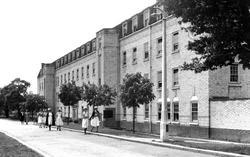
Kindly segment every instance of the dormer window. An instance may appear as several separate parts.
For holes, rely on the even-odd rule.
[[[127,23],[124,23],[122,26],[122,35],[125,36],[127,35]]]
[[[132,18],[132,26],[133,32],[137,31],[138,25],[138,17],[136,16]]]
[[[96,40],[93,40],[92,42],[92,46],[93,50],[96,50]]]
[[[148,9],[144,11],[143,14],[143,23],[144,27],[148,26],[149,22],[149,10]]]

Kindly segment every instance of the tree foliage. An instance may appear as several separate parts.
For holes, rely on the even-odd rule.
[[[189,63],[184,63],[183,68],[185,70],[193,70],[196,72],[198,72],[217,69],[219,67],[230,65],[234,63],[236,58],[243,67],[244,68],[250,68],[250,1],[248,0],[176,0],[162,0],[161,2],[164,6],[165,10],[170,14],[172,14],[177,17],[181,17],[180,23],[187,23],[191,24],[187,27],[185,29],[192,33],[195,38],[188,44],[188,49],[193,51],[198,55]]]
[[[20,105],[21,103],[26,101],[25,97],[27,94],[27,90],[29,86],[30,88],[30,83],[24,80],[19,79],[21,78],[16,78],[9,84],[1,89],[1,98],[4,102],[4,108],[6,117],[8,117],[9,113],[9,111],[18,110],[19,112],[20,108]]]
[[[116,91],[112,89],[112,88],[105,84],[103,85],[97,86],[94,84],[86,84],[84,83],[82,87],[83,92],[82,93],[82,99],[87,102],[88,105],[91,106],[107,106],[113,104],[115,100],[116,95],[117,95]]]
[[[122,103],[123,106],[131,108],[132,106],[133,110],[133,130],[134,132],[135,124],[135,111],[137,107],[140,107],[140,105],[147,104],[154,100],[155,96],[153,93],[153,88],[152,90],[153,84],[154,83],[151,83],[149,79],[143,77],[140,73],[135,73],[137,74],[127,74],[123,80],[123,84],[121,86],[120,99]]]
[[[46,97],[35,94],[29,94],[26,96],[26,100],[25,109],[29,110],[27,111],[32,113],[37,112],[38,112],[42,109],[48,108],[48,104],[46,103],[45,98]]]

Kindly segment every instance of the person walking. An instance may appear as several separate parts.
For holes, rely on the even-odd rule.
[[[20,113],[20,121],[23,126],[24,123],[24,112],[22,110]]]
[[[45,128],[46,126],[46,121],[47,113],[45,108],[42,112],[42,127]]]
[[[24,116],[26,125],[28,125],[29,119],[29,115],[28,110],[26,110]]]
[[[56,122],[55,123],[57,127],[57,131],[61,131],[61,126],[63,126],[62,116],[62,112],[60,108],[56,114],[57,118],[56,116]]]
[[[53,122],[53,114],[50,108],[48,110],[46,121],[47,126],[49,127],[49,131],[51,131],[51,127]]]
[[[84,129],[84,133],[85,135],[88,127],[88,119],[89,121],[88,117],[89,119],[88,112],[88,108],[86,107],[84,108],[82,108],[82,128]]]
[[[97,107],[94,107],[94,110],[89,120],[91,121],[91,125],[92,127],[91,132],[94,130],[92,129],[96,127],[96,132],[98,132],[98,128],[100,124],[100,114],[98,110],[97,111]]]
[[[38,122],[39,128],[42,128],[42,120],[43,116],[42,118],[43,115],[42,110],[40,110],[37,115],[38,117],[37,124]]]

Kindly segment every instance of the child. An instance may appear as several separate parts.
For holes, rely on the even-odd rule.
[[[84,130],[85,135],[88,127],[88,109],[86,106],[84,109],[83,107],[82,116],[82,127]]]

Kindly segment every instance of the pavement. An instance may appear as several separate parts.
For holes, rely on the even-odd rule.
[[[8,120],[4,119],[0,119],[0,131],[17,140],[21,143],[25,145],[46,157],[66,157],[71,156],[73,157],[88,156],[92,157],[97,156],[110,157],[114,156],[115,157],[119,155],[119,157],[127,156],[132,157],[134,156],[139,157],[151,157],[155,156],[159,157],[172,156],[177,157],[188,156],[197,157],[224,156],[235,156],[244,157],[247,155],[241,155],[237,154],[214,151],[205,150],[181,146],[165,143],[159,141],[159,137],[154,135],[138,134],[133,136],[129,133],[124,135],[125,130],[116,130],[112,129],[108,131],[112,133],[111,131],[116,132],[112,134],[105,132],[105,128],[99,130],[103,132],[90,132],[86,135],[83,134],[82,130],[76,128],[72,129],[64,127],[62,131],[56,131],[55,127],[51,132],[44,128],[40,128],[36,125],[22,125],[17,121]],[[192,139],[186,139],[189,140],[194,140]]]

